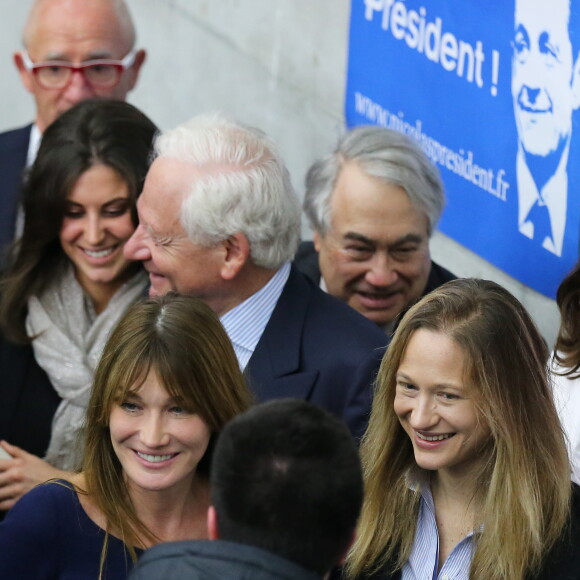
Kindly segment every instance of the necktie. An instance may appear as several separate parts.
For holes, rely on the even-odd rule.
[[[525,221],[533,223],[534,227],[534,240],[538,242],[541,245],[544,241],[546,237],[552,239],[552,230],[549,212],[547,206],[542,203],[540,199],[537,199],[527,216]]]

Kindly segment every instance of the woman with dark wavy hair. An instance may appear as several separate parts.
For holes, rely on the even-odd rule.
[[[101,99],[82,102],[61,115],[45,132],[35,161],[27,177],[23,192],[25,218],[22,236],[13,246],[7,267],[0,280],[0,373],[2,380],[0,395],[0,447],[9,458],[0,460],[0,510],[10,508],[21,495],[38,483],[78,467],[81,455],[78,435],[85,411],[95,367],[109,333],[128,307],[145,293],[148,278],[140,265],[124,258],[123,247],[137,226],[136,205],[148,167],[152,141],[158,129],[150,119],[130,104],[118,101]]]

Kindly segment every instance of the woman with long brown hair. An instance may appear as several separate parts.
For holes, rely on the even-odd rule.
[[[209,501],[209,467],[214,440],[228,421],[249,407],[250,396],[231,344],[217,317],[206,305],[194,298],[170,295],[135,304],[125,315],[107,343],[97,369],[86,418],[85,455],[82,472],[69,479],[48,482],[27,493],[10,511],[0,528],[0,578],[91,578],[124,579],[141,550],[163,541],[207,538],[206,517]]]
[[[348,578],[401,579],[449,578],[471,580],[580,579],[580,493],[571,485],[565,444],[547,375],[547,350],[543,340],[525,309],[509,292],[491,281],[463,279],[449,282],[422,299],[403,318],[382,362],[368,430],[361,443],[366,495],[358,535],[347,561]]]

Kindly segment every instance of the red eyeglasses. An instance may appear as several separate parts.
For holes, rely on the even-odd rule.
[[[90,60],[78,65],[71,64],[70,62],[57,60],[38,63],[33,63],[26,51],[21,52],[22,59],[27,70],[32,72],[39,85],[46,89],[63,89],[70,83],[74,72],[80,72],[91,87],[99,89],[109,89],[115,87],[119,82],[124,71],[132,66],[135,60],[137,51],[133,49],[121,60],[100,59]]]

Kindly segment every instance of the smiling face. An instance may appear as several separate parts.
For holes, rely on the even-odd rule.
[[[109,426],[113,448],[122,466],[130,491],[137,492],[161,491],[190,489],[198,464],[204,455],[209,443],[211,432],[202,418],[190,410],[185,408],[168,393],[155,372],[151,370],[144,381],[136,391],[128,393],[126,397],[114,405],[110,415]]]
[[[456,477],[469,476],[485,457],[482,452],[490,437],[490,430],[479,418],[472,397],[472,390],[465,380],[465,355],[463,349],[453,340],[444,334],[420,329],[412,334],[398,368],[394,409],[403,428],[411,440],[417,465],[423,469],[447,473]]]
[[[346,163],[340,173],[331,200],[331,229],[323,236],[316,233],[314,240],[319,256],[320,269],[329,293],[346,302],[353,308],[377,324],[384,325],[393,321],[400,312],[421,296],[426,286],[431,264],[428,243],[428,219],[412,205],[406,192],[401,188],[365,174],[356,163]]]
[[[221,282],[220,269],[222,246],[208,247],[195,244],[190,240],[181,223],[180,216],[181,205],[185,194],[191,189],[193,181],[200,175],[196,168],[184,162],[159,157],[153,163],[147,175],[143,191],[138,202],[139,227],[128,243],[125,252],[128,258],[142,261],[150,277],[150,296],[163,295],[170,291],[197,297],[208,303],[215,311],[219,310],[215,305],[220,293]]]
[[[94,300],[100,300],[103,294],[112,295],[121,284],[126,280],[131,262],[123,256],[123,246],[135,230],[131,215],[132,202],[130,198],[128,185],[116,171],[105,165],[100,164],[91,167],[80,176],[67,198],[66,206],[59,237],[63,251],[73,263],[76,277],[83,288]]]
[[[26,46],[31,60],[36,63],[54,60],[66,61],[77,65],[89,60],[100,59],[122,60],[132,48],[132,40],[128,25],[120,16],[111,0],[88,0],[81,2],[72,2],[68,0],[46,0],[38,3],[25,32]],[[36,121],[41,132],[61,114],[80,101],[94,97],[104,97],[124,100],[137,81],[139,71],[146,54],[140,50],[134,64],[123,73],[119,84],[109,89],[96,89],[88,85],[81,73],[75,73],[69,85],[62,89],[45,89],[37,83],[32,72],[25,69],[20,53],[15,54],[14,59],[25,87],[35,97],[37,112]]]
[[[558,150],[571,133],[573,111],[576,107],[574,92],[574,56],[568,28],[570,9],[569,0],[554,0],[550,2],[537,2],[533,0],[517,0],[515,10],[515,34],[513,44],[514,48],[512,64],[512,90],[516,123],[521,144],[526,152],[535,155],[545,156]]]

